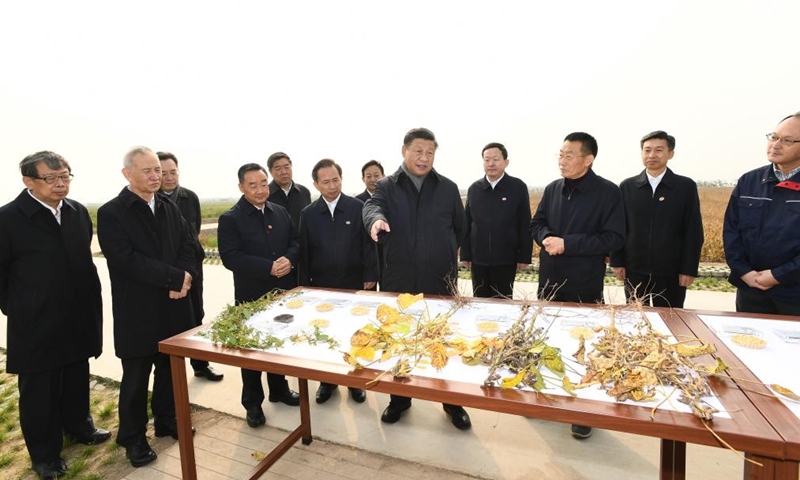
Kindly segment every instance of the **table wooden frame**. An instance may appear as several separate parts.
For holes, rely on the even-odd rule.
[[[718,339],[713,331],[700,319],[698,315],[733,316],[740,318],[749,318],[800,322],[797,317],[780,316],[775,315],[692,310],[676,310],[678,315],[697,337],[713,342],[717,348],[715,356],[719,356],[732,370],[732,375],[743,380],[741,381],[734,380],[743,392],[782,438],[785,442],[784,461],[775,463],[770,467],[775,469],[775,478],[782,478],[797,480],[799,474],[798,465],[800,458],[800,420],[780,401],[775,396],[724,343]],[[756,455],[748,455],[760,463],[761,459]],[[750,464],[745,464],[746,469],[758,468]]]
[[[432,401],[504,413],[643,435],[662,439],[660,479],[680,480],[685,478],[685,462],[686,442],[723,447],[698,419],[691,414],[659,410],[652,420],[650,408],[561,396],[556,403],[535,392],[495,387],[414,376],[407,379],[396,379],[385,376],[381,381],[368,385],[381,372],[370,369],[355,370],[351,366],[311,360],[263,351],[233,349],[191,339],[196,332],[209,326],[201,326],[160,342],[160,351],[170,356],[179,436],[179,444],[183,479],[191,480],[197,479],[185,365],[185,358],[197,359],[255,370],[268,371],[298,378],[300,394],[300,426],[249,472],[248,479],[258,478],[299,439],[306,445],[312,441],[307,380],[312,380]],[[734,448],[746,452],[748,456],[762,463],[765,467],[745,468],[745,479],[798,480],[787,475],[797,471],[797,459],[785,461],[786,443],[748,397],[734,383],[712,379],[712,387],[727,409],[734,413],[731,419],[718,418],[713,421],[713,430]],[[674,311],[656,308],[675,335],[691,335],[692,331]],[[363,294],[392,297],[393,295],[370,292],[358,292]],[[567,306],[588,307],[584,305],[563,304]]]

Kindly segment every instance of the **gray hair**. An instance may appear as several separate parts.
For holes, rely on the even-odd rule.
[[[791,118],[800,119],[800,111],[799,111],[795,113],[787,116],[782,119],[779,123],[779,124],[784,122],[784,121],[789,119]]]
[[[20,162],[19,166],[21,174],[25,177],[34,178],[38,178],[38,174],[37,167],[40,162],[44,162],[46,166],[53,170],[60,170],[66,167],[71,173],[71,168],[68,162],[60,155],[51,151],[41,151],[27,156]]]
[[[145,154],[149,154],[156,155],[150,148],[143,146],[135,146],[130,149],[126,154],[123,161],[123,166],[129,169],[133,167],[133,158],[138,155]]]

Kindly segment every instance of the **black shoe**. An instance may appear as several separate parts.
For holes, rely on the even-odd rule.
[[[348,388],[350,396],[355,402],[359,403],[363,403],[366,399],[366,393],[364,390],[360,389],[352,388]]]
[[[273,395],[268,396],[269,401],[273,403],[283,403],[290,406],[299,406],[300,402],[300,397],[298,393],[291,390],[292,389],[288,389],[282,394],[273,396]]]
[[[155,426],[155,437],[162,437],[171,436],[172,438],[177,440],[179,437],[178,433],[178,429],[176,419],[172,418],[173,419],[162,420],[157,421],[159,422],[154,422]],[[194,436],[196,432],[196,428],[191,427],[192,436]]]
[[[247,409],[246,420],[248,425],[252,428],[256,428],[261,426],[266,423],[266,419],[262,409],[259,405],[256,407],[252,407]]]
[[[215,371],[211,366],[207,366],[202,368],[194,370],[194,376],[199,377],[203,377],[210,381],[217,382],[222,380],[225,374]]]
[[[132,466],[138,468],[146,465],[156,460],[157,456],[155,452],[151,448],[147,442],[146,438],[142,438],[134,443],[130,447],[126,447],[126,456],[129,460]]]
[[[468,414],[463,407],[457,406],[448,406],[446,405],[442,407],[446,413],[450,415],[452,424],[457,428],[461,430],[465,430],[471,428],[471,422],[470,418]]]
[[[95,431],[90,434],[86,436],[80,436],[69,434],[66,435],[74,441],[74,442],[79,443],[86,445],[96,445],[104,442],[108,440],[111,436],[111,432],[103,429],[95,429]]]
[[[67,465],[64,460],[59,458],[58,460],[50,462],[32,463],[32,469],[40,478],[49,480],[52,479],[62,478],[66,476]]]
[[[330,384],[326,383],[321,383],[316,393],[316,404],[322,404],[329,400],[333,393],[338,389],[337,385]]]
[[[586,439],[590,437],[593,432],[591,427],[576,425],[572,425],[571,428],[572,436],[577,439]]]
[[[394,404],[390,402],[384,411],[381,417],[381,422],[392,424],[397,422],[401,417],[402,412],[410,408],[411,404],[410,402],[401,404]]]

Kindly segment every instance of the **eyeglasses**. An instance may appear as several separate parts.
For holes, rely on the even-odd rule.
[[[33,176],[31,178],[39,180],[43,180],[46,184],[50,185],[55,184],[57,180],[61,180],[64,184],[70,183],[74,178],[74,174],[68,173],[70,174],[54,175],[48,175],[43,177]]]
[[[790,137],[781,137],[772,132],[766,134],[767,140],[772,143],[779,142],[784,146],[789,147],[796,143],[800,143],[800,140],[794,139]]]

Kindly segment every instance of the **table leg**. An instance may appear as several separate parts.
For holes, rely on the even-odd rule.
[[[685,480],[686,451],[686,446],[685,442],[661,439],[661,463],[660,480]]]
[[[189,403],[185,361],[184,357],[174,356],[170,356],[170,362],[176,415],[179,440],[179,448],[181,461],[182,479],[187,480],[196,480],[197,476],[193,441],[193,437],[191,433],[191,420]]]
[[[300,402],[301,427],[302,431],[302,442],[305,446],[311,444],[312,440],[310,416],[310,407],[308,391],[308,379],[298,379],[299,386]]]
[[[744,467],[744,480],[797,480],[799,472],[797,461],[787,461],[770,458],[752,454],[745,454],[745,458],[757,462],[763,466],[756,465],[751,462],[745,462]]]

